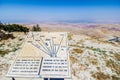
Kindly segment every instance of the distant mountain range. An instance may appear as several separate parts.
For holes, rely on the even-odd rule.
[[[64,23],[84,23],[82,24],[86,23],[84,24],[91,23],[104,23],[109,24],[107,23],[114,24],[120,24],[120,20],[106,20],[108,21],[104,20],[91,20],[87,19],[89,20],[85,19],[86,20],[82,19],[84,20],[63,20],[57,21],[55,22]]]
[[[18,23],[23,24],[21,23],[25,24],[29,23],[27,24],[32,24],[45,23],[74,23],[78,24],[76,23],[87,24],[93,23],[96,24],[120,24],[120,20],[111,20],[113,19],[109,20],[95,20],[91,19],[93,20],[89,19],[83,19],[69,20],[52,20],[52,18],[50,22],[50,20],[46,21],[41,20],[37,21],[39,20],[34,21],[28,20],[5,20],[0,22],[7,23]]]

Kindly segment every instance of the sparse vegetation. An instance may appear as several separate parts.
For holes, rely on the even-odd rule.
[[[102,72],[97,72],[93,74],[92,73],[92,77],[96,78],[96,80],[106,80],[110,79],[110,76],[106,74],[105,74]]]
[[[18,50],[18,48],[14,47],[12,51],[14,52]]]
[[[78,60],[75,58],[71,56],[70,55],[70,60],[72,63],[76,63]]]
[[[71,33],[69,33],[68,36],[68,40],[72,40],[72,38],[73,34]]]
[[[41,29],[38,24],[36,25],[34,25],[32,29],[32,31],[41,31]]]
[[[101,48],[95,48],[86,46],[86,48],[91,50],[96,51],[102,53],[106,53],[106,51],[104,50],[99,49]]]
[[[13,46],[11,46],[11,44],[6,45],[9,47],[9,48],[7,49],[0,49],[0,56],[2,56],[2,58],[5,54],[9,54],[8,53],[17,51],[19,48],[19,46],[22,44],[17,44]],[[5,45],[1,45],[1,47],[4,47]],[[13,49],[9,49],[10,48],[11,48]]]
[[[2,45],[4,44],[0,44],[0,47],[4,46]]]
[[[24,38],[20,38],[19,41],[22,41],[23,39]]]
[[[16,38],[12,35],[14,34],[7,33],[7,34],[4,32],[0,30],[0,42],[2,40],[6,40],[10,38],[12,39]]]
[[[110,68],[111,68],[112,71],[115,72],[120,76],[120,64],[117,63],[110,59],[111,60],[106,60],[106,66]]]
[[[94,65],[98,65],[98,61],[97,60],[93,58],[88,56],[88,58],[89,62],[93,64]]]
[[[83,50],[81,49],[73,49],[73,51],[75,51],[77,53],[83,53]]]
[[[0,54],[3,58],[4,55],[9,53],[11,51],[7,50],[0,50]]]
[[[120,61],[120,53],[115,53],[114,56],[117,61]]]
[[[76,47],[80,47],[79,46],[78,44],[70,44],[70,46]]]
[[[114,75],[112,76],[112,80],[120,80],[120,77],[118,77]]]

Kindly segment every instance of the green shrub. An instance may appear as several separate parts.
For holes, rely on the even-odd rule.
[[[26,32],[24,33],[29,32],[29,28],[23,26],[18,24],[4,24],[0,22],[0,29],[8,32]]]
[[[34,26],[33,25],[32,31],[41,31],[41,29],[38,24]]]

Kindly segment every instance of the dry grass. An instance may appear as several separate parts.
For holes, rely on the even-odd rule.
[[[0,75],[2,75],[2,65],[0,65]]]
[[[71,56],[70,55],[70,59],[71,63],[76,63],[78,60],[75,58]]]
[[[7,50],[0,50],[0,54],[3,58],[4,55],[9,53],[11,51]]]
[[[116,53],[115,55],[114,53],[114,57],[116,58],[116,60],[120,61],[120,53]]]
[[[120,77],[112,76],[112,80],[120,80]]]
[[[106,60],[106,66],[112,69],[113,72],[116,72],[120,77],[120,64],[117,63],[111,60]]]
[[[71,33],[69,33],[68,36],[68,40],[72,40],[72,38],[73,34]]]
[[[83,53],[83,50],[81,49],[73,49],[73,51],[75,51],[77,53]]]
[[[93,74],[92,73],[92,77],[96,78],[96,80],[109,80],[110,78],[110,76],[105,74],[102,72],[97,72]]]
[[[71,44],[68,46],[79,47],[79,45],[77,44]]]
[[[92,58],[88,58],[89,62],[93,64],[94,65],[98,65],[98,61],[97,60]]]

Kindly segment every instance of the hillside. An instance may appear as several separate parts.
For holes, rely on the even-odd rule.
[[[120,43],[119,39],[116,41],[117,37],[119,38],[120,36],[120,25],[118,24],[41,24],[40,26],[43,32],[44,31],[52,31],[50,32],[57,31],[66,31],[70,32],[68,36],[69,42],[70,52],[71,68],[72,72],[72,76],[73,80],[120,80]],[[10,79],[5,77],[5,75],[10,65],[13,61],[15,57],[19,52],[22,46],[22,44],[24,41],[26,35],[23,33],[16,33],[16,32],[12,34],[16,37],[15,39],[11,39],[5,40],[0,42],[0,50],[9,50],[8,54],[4,54],[6,55],[0,57],[0,79],[3,80],[10,80]]]

